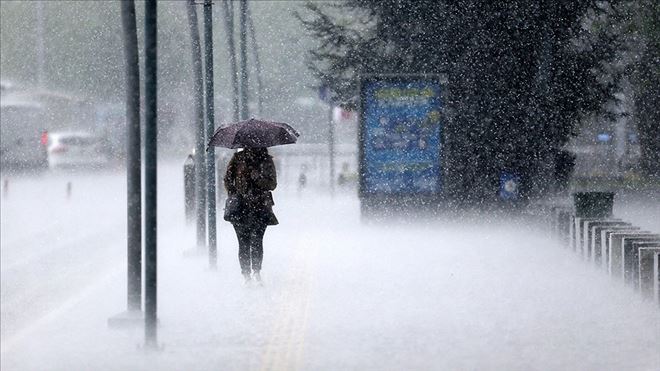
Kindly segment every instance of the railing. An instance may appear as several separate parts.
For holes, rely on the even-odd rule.
[[[616,279],[620,279],[644,297],[655,302],[660,308],[660,234],[644,230],[612,215],[612,205],[614,194],[606,192],[583,192],[574,194],[574,202],[572,206],[564,205],[551,207],[549,212],[551,230],[562,245],[578,254],[586,261],[598,267],[606,274]]]

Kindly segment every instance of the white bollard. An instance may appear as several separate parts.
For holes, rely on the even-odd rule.
[[[658,275],[658,267],[654,265],[660,255],[660,243],[638,243],[639,252],[638,261],[638,283],[640,291],[644,297],[657,299],[656,288],[660,279]]]

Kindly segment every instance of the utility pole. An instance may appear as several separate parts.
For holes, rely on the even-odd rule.
[[[550,21],[554,12],[552,8],[552,4],[546,3],[541,3],[541,11],[543,22],[543,41],[541,47],[542,49],[540,54],[539,67],[536,78],[537,85],[536,120],[541,120],[543,132],[546,132],[550,139],[545,139],[550,143],[545,143],[539,156],[541,159],[540,168],[537,172],[538,178],[536,182],[536,188],[539,193],[545,193],[556,190],[556,180],[554,175],[554,171],[556,167],[556,156],[559,149],[555,124],[548,117],[548,111],[547,106],[544,102],[550,101],[553,91],[551,82],[553,66],[553,45],[554,39],[550,27]]]
[[[157,341],[157,130],[157,18],[157,0],[146,0],[145,5],[145,134],[145,266],[145,348],[154,349],[158,348]]]
[[[232,99],[233,107],[233,121],[235,122],[239,121],[240,117],[239,92],[238,79],[238,71],[234,38],[234,18],[233,3],[229,0],[223,0],[224,22],[229,51],[229,56],[231,71],[231,76],[233,95]]]
[[[248,82],[247,59],[247,0],[240,0],[240,19],[239,23],[240,31],[240,61],[241,65],[240,72],[240,79],[241,105],[240,120],[246,120],[249,118],[248,97]]]
[[[128,311],[141,311],[142,297],[142,204],[141,179],[140,96],[139,60],[136,24],[135,5],[133,0],[120,2],[124,41],[124,50],[126,74],[126,84],[127,88],[126,97],[127,152],[127,291]]]
[[[258,113],[259,117],[262,117],[263,107],[263,86],[261,66],[259,55],[258,45],[256,37],[256,34],[251,12],[248,4],[246,4],[247,10],[247,18],[252,47],[256,71],[257,84],[258,94]]]
[[[329,152],[330,164],[329,162],[330,172],[330,190],[331,196],[334,196],[335,187],[334,183],[335,177],[335,150],[334,141],[335,143],[334,134],[333,106],[332,101],[329,101],[328,118],[328,134]]]
[[[334,104],[331,91],[327,84],[324,84],[319,87],[319,96],[320,100],[328,104],[328,111],[327,115],[328,125],[328,139],[329,161],[329,184],[331,196],[334,196],[334,190],[335,168],[334,164],[335,160],[335,143],[334,135],[335,137],[334,127],[333,112]]]
[[[36,7],[36,43],[37,75],[38,85],[41,89],[45,87],[45,52],[44,29],[44,20],[43,1],[37,1],[35,5]]]
[[[213,45],[212,22],[212,0],[205,0],[204,5],[204,43],[205,47],[206,107],[207,122],[206,143],[210,141],[215,131],[214,116],[214,86]],[[209,146],[207,150],[207,159],[206,157],[207,173],[208,236],[209,254],[209,264],[212,269],[217,269],[217,233],[216,214],[215,147]]]
[[[195,124],[195,144],[195,173],[196,215],[197,248],[203,248],[206,244],[206,189],[205,185],[206,179],[206,172],[204,151],[205,149],[204,99],[201,51],[198,21],[194,0],[189,0],[187,10],[191,35],[192,49],[193,83],[194,90]]]

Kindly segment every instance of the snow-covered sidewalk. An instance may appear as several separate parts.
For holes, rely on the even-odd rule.
[[[206,255],[187,255],[194,240],[194,227],[168,222],[168,213],[179,212],[178,188],[167,193],[175,206],[164,206],[162,221],[170,226],[159,230],[159,341],[164,349],[158,353],[142,351],[143,329],[108,329],[107,319],[125,308],[125,269],[121,264],[78,294],[2,342],[2,370],[656,370],[660,369],[660,311],[630,290],[551,242],[545,235],[520,224],[511,225],[503,221],[448,220],[408,225],[361,224],[357,199],[347,196],[276,194],[276,208],[281,224],[266,231],[263,287],[243,286],[237,259],[237,243],[229,225],[220,222],[219,270],[209,271]]]

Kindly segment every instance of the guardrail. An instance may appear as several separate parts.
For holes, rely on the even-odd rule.
[[[552,233],[558,240],[561,245],[573,251],[587,261],[602,269],[605,274],[623,281],[646,298],[660,306],[660,234],[644,230],[623,220],[613,217],[612,210],[614,194],[609,192],[582,192],[574,194],[573,205],[552,206],[548,215]]]

